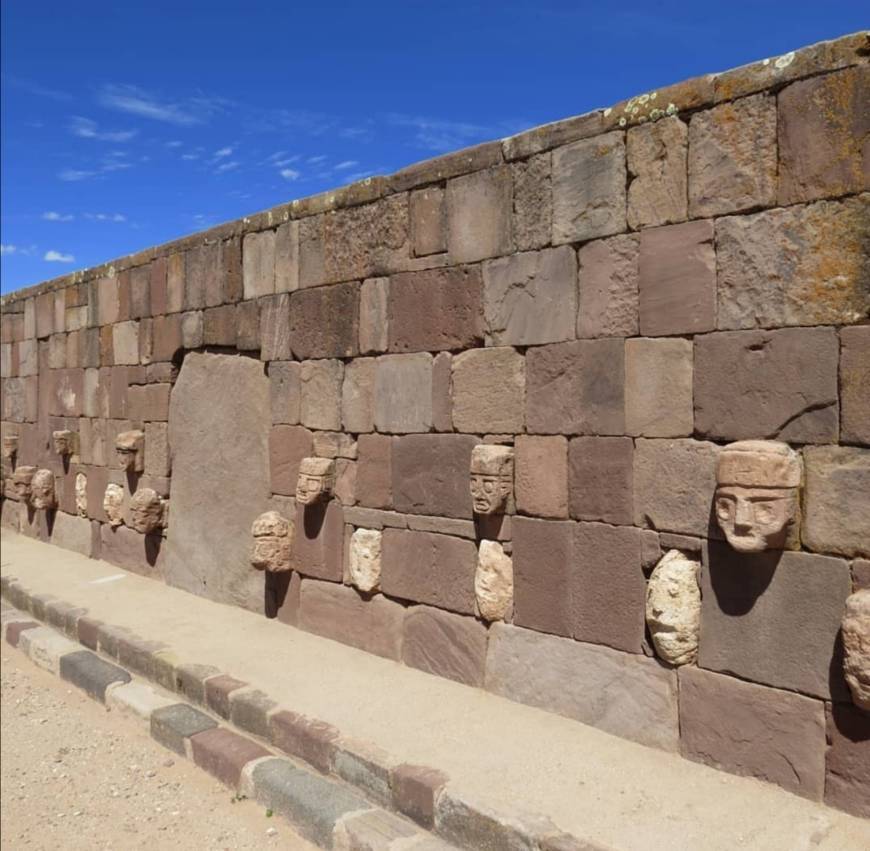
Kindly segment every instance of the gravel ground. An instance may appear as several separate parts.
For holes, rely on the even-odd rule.
[[[0,805],[0,849],[50,849],[54,851],[94,851],[98,849],[184,849],[216,851],[244,849],[287,849],[309,851],[315,847],[296,835],[285,821],[268,818],[263,808],[249,800],[233,801],[233,794],[196,767],[152,741],[142,725],[108,710],[5,646],[0,675],[0,717],[3,723],[0,744]]]

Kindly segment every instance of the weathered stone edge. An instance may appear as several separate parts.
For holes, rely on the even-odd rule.
[[[367,743],[344,736],[330,724],[297,714],[274,703],[266,713],[268,736],[263,736],[264,728],[234,707],[255,691],[243,684],[228,693],[231,723],[266,743],[268,747],[312,766],[321,775],[333,776],[356,789],[366,797],[463,847],[478,848],[500,847],[503,843],[547,851],[551,848],[561,851],[618,851],[587,838],[581,839],[566,833],[545,817],[497,812],[487,805],[467,799],[453,787],[444,771],[424,766],[401,764],[388,753]],[[205,682],[228,675],[209,666],[181,662],[165,645],[144,640],[127,630],[88,618],[87,610],[31,592],[12,576],[1,576],[0,595],[20,611],[20,619],[3,617],[0,641],[6,639],[8,629],[36,618],[56,627],[84,646],[98,649],[97,660],[107,656],[121,663],[116,670],[128,674],[124,665],[171,692],[187,694],[182,688],[191,684],[174,673],[183,670],[188,677],[193,670],[202,671],[200,706],[213,713],[206,695]],[[254,766],[264,759],[281,759],[273,753],[245,764],[236,791],[256,797]],[[271,720],[279,714],[294,716],[295,747],[289,750],[286,735],[278,746],[276,725]],[[409,776],[417,794],[409,796],[403,792]],[[420,789],[426,799],[426,812],[421,813],[418,806]],[[193,759],[193,751],[188,738],[185,742],[185,754]],[[107,688],[106,692],[131,680],[122,678]],[[61,656],[84,653],[76,647]],[[215,729],[233,730],[216,722]],[[338,831],[344,819],[339,819],[334,828]],[[304,833],[307,825],[295,825]],[[181,701],[173,706],[191,706]],[[317,835],[305,834],[315,842]],[[32,621],[25,629],[37,627]],[[407,840],[398,840],[406,848]]]

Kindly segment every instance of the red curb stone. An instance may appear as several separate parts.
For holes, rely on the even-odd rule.
[[[99,634],[100,628],[104,625],[101,621],[88,617],[82,617],[78,619],[77,629],[78,641],[84,646],[94,651],[98,649]]]
[[[230,788],[238,787],[243,767],[253,760],[270,755],[269,751],[252,741],[224,728],[217,728],[194,734],[190,739],[193,760],[196,765],[205,770]]]
[[[273,745],[290,755],[303,759],[323,773],[330,773],[336,748],[336,742],[340,734],[339,730],[327,723],[311,719],[283,709],[270,717],[270,739]]]
[[[18,646],[21,633],[26,630],[41,626],[33,621],[27,621],[25,622],[13,622],[8,624],[6,630],[6,639],[9,644],[14,647]]]
[[[436,801],[438,794],[449,779],[446,774],[436,769],[403,763],[391,771],[391,783],[394,807],[428,830],[433,826]]]
[[[207,707],[225,719],[230,719],[230,693],[249,684],[227,675],[219,675],[205,681],[205,702]]]

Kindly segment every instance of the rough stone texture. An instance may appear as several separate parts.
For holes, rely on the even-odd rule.
[[[345,431],[357,434],[374,431],[374,415],[376,368],[376,358],[359,358],[351,361],[345,365],[342,389],[342,423]]]
[[[264,297],[260,301],[260,329],[261,359],[265,361],[287,360],[291,358],[290,313],[290,296],[286,292],[281,294]]]
[[[294,540],[290,562],[291,568],[304,576],[308,576],[335,581],[341,581],[343,570],[343,515],[341,506],[336,500],[304,506],[297,502]]]
[[[349,570],[351,581],[362,592],[369,593],[378,589],[380,579],[381,567],[382,533],[377,530],[358,528],[351,535],[349,547]]]
[[[654,529],[706,537],[711,524],[711,510],[716,483],[716,462],[719,449],[715,444],[689,439],[639,439],[635,442],[634,465],[634,521],[636,525],[650,527]]]
[[[358,443],[357,486],[359,503],[364,506],[377,509],[389,508],[392,504],[392,439],[386,436],[373,434],[364,434],[359,437]]]
[[[244,766],[250,761],[271,755],[266,749],[228,729],[221,728],[208,730],[192,735],[190,740],[193,760],[195,764],[215,777],[225,785],[234,788],[238,786]]]
[[[341,408],[344,365],[340,360],[324,360],[304,361],[301,366],[300,381],[300,422],[308,428],[337,431],[341,430]]]
[[[526,379],[524,358],[510,347],[470,350],[454,357],[452,363],[453,425],[457,431],[475,433],[514,433],[523,431],[523,409]]]
[[[623,653],[612,649],[545,635],[497,622],[491,626],[486,673],[486,689],[507,698],[558,713],[622,737],[651,746],[675,751],[678,745],[677,692],[675,675],[654,661],[640,655]]]
[[[549,244],[552,228],[551,156],[548,152],[531,158],[527,161],[511,164],[513,183],[513,230],[516,249],[520,251],[539,248]]]
[[[568,488],[570,496],[569,508],[572,517],[587,520],[597,520],[615,524],[630,525],[632,521],[633,467],[633,443],[629,437],[582,437],[571,439],[568,458]]]
[[[577,337],[630,336],[638,333],[638,277],[639,237],[632,235],[625,235],[591,242],[583,246],[578,253],[579,273],[579,285],[577,331]]]
[[[870,236],[866,223],[870,212],[870,196],[865,194],[842,202],[825,201],[747,216],[721,218],[716,223],[718,278],[718,327],[726,329],[857,322],[866,317],[870,308]]]
[[[399,529],[385,529],[383,533],[381,587],[383,592],[393,597],[427,604],[463,614],[473,614],[475,606],[474,579],[477,555],[473,542],[440,534]]]
[[[483,283],[479,266],[461,266],[394,275],[390,280],[388,308],[388,328],[389,350],[395,352],[457,350],[481,344],[484,338]]]
[[[430,354],[421,352],[416,354],[386,355],[378,358],[374,379],[374,423],[379,432],[394,433],[427,432],[432,426],[433,413],[432,408],[433,397],[432,382],[433,359]]]
[[[584,139],[556,149],[552,154],[553,244],[588,240],[617,233],[626,230],[626,180],[625,147],[622,132],[613,132],[590,139]]]
[[[275,231],[264,231],[263,232],[246,234],[243,240],[243,288],[245,300],[275,293]]]
[[[300,416],[301,396],[301,365],[296,362],[275,362],[268,365],[268,372],[270,383],[270,395],[272,418],[272,423],[279,423],[298,424]]]
[[[698,221],[645,230],[640,237],[639,264],[639,298],[640,330],[643,335],[652,336],[688,334],[712,330],[716,327],[716,256],[713,244],[714,229],[712,221]]]
[[[51,533],[50,541],[57,546],[77,552],[89,557],[92,555],[93,542],[90,522],[86,517],[73,516],[59,511],[55,513]]]
[[[188,353],[171,397],[169,427],[172,456],[172,508],[171,531],[165,545],[166,582],[204,597],[245,606],[251,579],[248,546],[252,521],[268,508],[270,399],[269,383],[260,363],[252,359],[203,353]],[[233,500],[220,497],[232,481]]]
[[[865,142],[870,129],[870,116],[866,107],[870,99],[870,69],[865,65],[791,84],[778,94],[779,185],[778,202],[783,205],[825,197],[837,196],[870,188],[870,153]]]
[[[735,674],[741,678],[826,698],[844,699],[847,695],[839,662],[832,663],[832,658],[839,658],[838,638],[846,599],[852,589],[848,563],[840,559],[799,552],[768,551],[760,553],[738,553],[725,543],[710,541],[701,578],[702,602],[699,665],[705,668]]]
[[[279,749],[310,764],[326,775],[331,771],[335,748],[335,742],[340,732],[334,727],[324,722],[314,720],[290,711],[282,710],[272,715],[270,719],[270,730],[269,737],[272,743]]]
[[[622,434],[624,430],[624,345],[621,339],[608,340],[582,340],[530,349],[526,357],[526,423],[529,433],[602,434]]]
[[[390,283],[388,278],[377,278],[364,281],[360,290],[359,325],[359,347],[361,354],[386,352],[389,344],[388,325],[388,312],[389,290]]]
[[[165,577],[166,561],[166,551],[159,535],[145,536],[125,526],[112,527],[108,524],[102,524],[100,531],[100,558],[111,563],[119,565],[139,574],[148,576]]]
[[[511,557],[506,554],[502,545],[495,541],[482,540],[479,545],[474,584],[478,612],[481,617],[489,621],[506,619],[512,610],[513,598],[513,567]]]
[[[349,357],[358,354],[359,296],[359,285],[355,283],[346,283],[295,292],[290,297],[290,334],[293,353],[296,359]],[[324,322],[324,317],[329,317],[329,321]]]
[[[861,709],[870,712],[870,588],[852,593],[847,599],[842,624],[842,638],[844,650],[844,674],[851,693],[854,704]]]
[[[204,713],[185,704],[176,704],[153,711],[150,721],[151,736],[157,741],[180,755],[185,757],[185,739],[199,733],[217,726],[216,722]]]
[[[447,248],[452,263],[467,263],[508,253],[512,250],[511,218],[512,206],[512,185],[510,168],[505,165],[454,178],[447,183],[445,202],[447,217]]]
[[[700,564],[690,560],[677,550],[670,550],[657,564],[649,579],[646,598],[646,622],[658,656],[671,665],[678,666],[695,662],[697,658],[700,626],[701,604],[701,594],[698,582]]]
[[[870,714],[844,704],[827,705],[827,737],[829,745],[826,756],[825,803],[864,818],[870,817]]]
[[[337,824],[334,833],[335,848],[367,848],[390,847],[387,843],[405,838],[412,842],[408,847],[421,851],[426,851],[425,847],[410,839],[410,837],[422,838],[416,828],[402,819],[383,810],[374,809],[358,814],[350,813]]]
[[[411,193],[409,205],[411,240],[414,255],[418,257],[440,253],[447,250],[446,221],[446,209],[444,199],[444,191],[438,187],[429,187]]]
[[[288,496],[295,496],[298,480],[299,466],[303,458],[311,456],[313,451],[313,437],[311,432],[303,427],[291,426],[275,426],[269,432],[269,463],[271,474],[271,492]]]
[[[568,440],[560,435],[550,437],[517,435],[515,446],[515,491],[517,510],[522,513],[541,517],[564,518],[568,513]]]
[[[855,559],[852,563],[853,591],[857,591],[866,588],[870,588],[870,560],[866,559]]]
[[[390,775],[390,783],[392,790],[392,804],[395,809],[427,828],[433,828],[436,800],[449,779],[444,772],[428,767],[404,763],[392,769]]]
[[[424,606],[413,606],[406,611],[404,625],[402,659],[405,664],[436,675],[449,678],[468,685],[479,686],[483,685],[487,638],[487,631],[484,625],[473,618],[464,617]]]
[[[280,292],[292,291],[298,288],[299,270],[299,224],[296,220],[280,225],[275,232],[275,250],[274,269],[275,291]]]
[[[113,356],[114,365],[139,364],[139,323],[135,321],[118,322],[112,326]]]
[[[483,268],[484,290],[484,308],[486,323],[486,341],[488,345],[511,345],[524,346],[569,340],[574,337],[577,290],[577,262],[575,252],[568,245],[559,248],[519,254],[486,262]]]
[[[701,218],[774,205],[776,197],[777,155],[777,114],[775,96],[759,94],[696,113],[691,120],[689,130],[689,211],[692,218]]]
[[[95,699],[105,702],[106,690],[109,686],[115,683],[129,683],[131,679],[130,674],[123,669],[102,659],[91,651],[83,650],[63,655],[59,661],[59,669],[60,677],[81,689]]]
[[[626,152],[629,177],[627,222],[631,229],[682,222],[687,218],[687,163],[688,127],[678,116],[670,116],[660,120],[631,128],[626,135]]]
[[[694,425],[693,394],[693,343],[684,339],[636,338],[625,341],[625,405],[626,431],[632,435],[651,437],[674,437],[691,436]]]
[[[683,756],[733,773],[766,779],[807,798],[820,800],[824,791],[825,733],[824,703],[803,696],[739,681],[685,665],[680,671],[680,703],[681,749]]]
[[[838,344],[836,333],[832,328],[813,328],[713,333],[695,338],[694,380],[695,432],[701,436],[729,440],[764,438],[800,443],[821,443],[836,440],[838,412],[837,379]]]
[[[840,438],[842,443],[860,443],[870,445],[870,325],[865,325],[840,329],[840,365],[839,370],[841,418],[840,427],[841,433]]]
[[[264,693],[256,689],[247,688],[236,691],[230,695],[230,720],[237,727],[261,737],[267,740],[269,733],[268,717],[270,712],[276,708],[277,704]]]

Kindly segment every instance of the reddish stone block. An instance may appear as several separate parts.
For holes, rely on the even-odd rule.
[[[357,491],[359,504],[370,508],[389,509],[392,505],[392,437],[376,434],[361,434],[358,440]]]
[[[404,763],[390,770],[390,779],[394,808],[427,829],[433,827],[435,808],[438,795],[449,779],[445,773],[436,769]]]
[[[243,298],[243,280],[241,240],[236,237],[221,243],[221,269],[223,289],[223,301],[227,303],[237,303]]]
[[[448,352],[441,352],[433,359],[432,382],[432,416],[434,431],[453,431],[452,414],[452,389],[451,385],[452,357]]]
[[[323,773],[330,774],[336,750],[336,744],[341,732],[331,725],[287,710],[282,710],[272,715],[269,720],[270,732],[270,739],[273,745],[291,756],[302,759]]]
[[[477,555],[475,544],[470,541],[439,534],[398,529],[385,529],[382,538],[382,563],[381,588],[384,593],[397,598],[423,603],[465,614],[473,614],[475,604],[474,583]]]
[[[139,319],[150,316],[150,290],[151,270],[149,265],[140,266],[130,270],[130,318]]]
[[[827,735],[828,747],[826,755],[825,803],[864,818],[870,817],[870,714],[850,705],[835,703],[826,705]]]
[[[290,295],[290,337],[294,356],[298,359],[351,357],[358,354],[359,296],[359,283],[345,283],[297,291]]]
[[[6,641],[13,647],[17,647],[19,643],[21,633],[26,630],[38,627],[42,625],[34,621],[17,621],[8,623],[5,633]]]
[[[290,424],[298,424],[300,419],[301,393],[301,366],[298,362],[286,361],[270,363],[267,369],[270,381],[270,402],[272,420],[273,424],[285,423]]]
[[[313,435],[308,429],[298,426],[277,425],[270,430],[269,451],[271,478],[271,489],[272,493],[294,496],[296,492],[299,465],[302,459],[311,455],[313,446]]]
[[[168,305],[167,274],[168,261],[166,257],[158,257],[149,266],[150,273],[149,290],[150,304],[149,315],[157,317],[166,314]]]
[[[402,650],[402,659],[405,664],[433,674],[478,687],[483,686],[487,641],[487,631],[485,626],[474,618],[461,616],[424,606],[415,606],[408,609],[405,617]]]
[[[628,188],[628,225],[633,229],[685,221],[687,217],[687,164],[688,126],[676,115],[631,128],[626,135],[627,168],[631,182]]]
[[[259,300],[260,308],[260,345],[261,359],[266,361],[281,360],[287,360],[291,358],[290,317],[290,296],[287,292],[276,295],[267,296]],[[332,317],[328,314],[324,314],[319,327],[323,328],[331,323]]]
[[[864,325],[840,329],[840,365],[839,369],[841,416],[841,442],[848,443],[870,444],[870,325]]]
[[[521,162],[512,163],[511,168],[513,183],[513,233],[516,249],[522,251],[544,247],[550,243],[552,228],[551,154],[543,153]]]
[[[167,316],[159,316],[154,319],[152,330],[153,337],[152,352],[152,360],[157,361],[171,361],[182,348],[181,314],[171,314]]]
[[[344,529],[343,510],[337,500],[331,500],[326,505],[318,504],[307,506],[298,505],[296,510],[294,543],[291,552],[291,567],[304,576],[337,581],[341,581],[343,572],[343,547]]]
[[[101,527],[100,554],[102,559],[144,576],[163,577],[162,539],[155,535],[143,535],[125,526],[112,527],[105,523]],[[100,505],[104,494],[99,494]]]
[[[517,510],[522,513],[544,517],[563,518],[568,516],[568,440],[562,436],[545,437],[518,435],[515,442],[515,491]]]
[[[207,679],[204,684],[205,692],[205,704],[214,712],[227,720],[230,716],[230,693],[249,684],[227,675],[220,675]]]
[[[252,741],[224,728],[216,728],[197,733],[190,737],[193,762],[231,788],[237,788],[241,779],[241,774],[245,765],[253,760],[272,755],[266,749]]]
[[[428,187],[411,193],[409,205],[411,239],[414,255],[418,257],[444,252],[447,248],[446,233],[446,213],[443,190],[438,187]]]
[[[204,310],[203,318],[203,342],[205,346],[213,345],[218,346],[235,347],[237,330],[235,305],[224,305]]]
[[[49,292],[37,296],[35,304],[36,332],[37,338],[41,339],[49,337],[54,331],[54,294]]]
[[[155,421],[164,422],[168,421],[171,385],[167,384],[130,385],[127,394],[127,417],[135,422]]]
[[[633,441],[627,437],[579,437],[571,440],[568,457],[568,475],[571,516],[582,520],[598,520],[613,524],[630,525],[633,521]]]
[[[183,307],[185,311],[202,309],[209,304],[219,304],[220,300],[214,302],[214,294],[218,291],[220,268],[220,253],[218,244],[209,244],[195,247],[185,252],[185,282]],[[212,295],[212,300],[207,302],[207,293]]]
[[[102,622],[86,616],[78,618],[77,627],[77,635],[79,643],[88,648],[95,651],[98,649],[99,634],[100,628],[105,625]]]
[[[448,230],[447,241],[451,263],[466,263],[510,253],[512,249],[511,216],[512,210],[512,184],[510,168],[505,165],[454,178],[447,183],[446,200]]]

